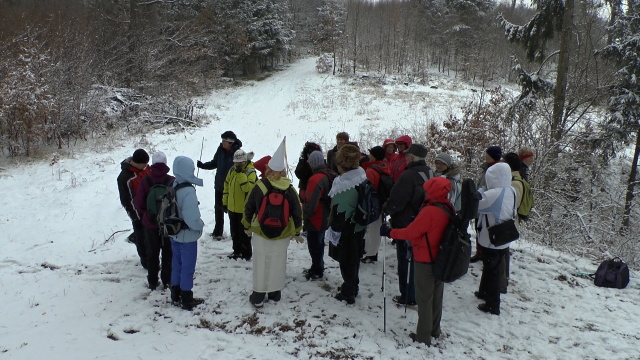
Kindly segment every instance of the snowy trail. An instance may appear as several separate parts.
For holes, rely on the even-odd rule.
[[[52,164],[45,162],[9,167],[0,174],[5,199],[0,215],[0,359],[252,359],[494,359],[639,359],[640,284],[634,274],[627,290],[596,288],[590,280],[574,276],[575,271],[594,271],[597,264],[520,240],[513,246],[511,283],[499,318],[477,311],[478,300],[473,296],[480,280],[481,264],[473,264],[465,277],[445,287],[442,335],[430,349],[412,343],[407,334],[414,330],[418,312],[393,305],[391,297],[397,294],[396,250],[386,241],[387,332],[383,334],[382,262],[360,266],[360,294],[352,307],[331,298],[342,281],[337,263],[325,256],[326,269],[324,281],[307,282],[301,273],[310,262],[306,244],[289,244],[286,287],[281,302],[255,310],[246,299],[251,291],[251,263],[226,259],[232,245],[229,240],[217,242],[205,236],[200,240],[194,292],[207,301],[190,314],[168,303],[168,291],[151,291],[146,288],[146,272],[139,266],[134,246],[125,242],[128,231],[110,235],[131,226],[119,204],[116,183],[120,162],[137,147],[165,151],[171,161],[177,154],[198,157],[203,136],[206,140],[202,159],[211,159],[223,131],[232,129],[258,157],[272,153],[283,136],[287,135],[290,166],[294,166],[303,143],[309,139],[332,145],[335,132],[345,130],[353,134],[380,126],[402,126],[425,118],[425,113],[443,114],[469,97],[466,85],[432,75],[440,89],[405,85],[363,86],[315,72],[313,58],[297,62],[266,79],[245,86],[213,92],[206,102],[207,111],[220,117],[205,128],[171,135],[156,133],[105,148],[77,152]],[[206,184],[197,190],[206,233],[213,230],[213,171],[199,171]],[[382,139],[355,139],[375,143]]]

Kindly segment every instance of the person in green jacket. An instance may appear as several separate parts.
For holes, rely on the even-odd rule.
[[[252,256],[252,250],[250,237],[245,232],[242,222],[243,214],[247,197],[256,183],[257,179],[256,171],[252,162],[253,153],[247,154],[243,149],[238,149],[234,154],[234,164],[228,172],[225,180],[222,201],[224,211],[228,213],[230,221],[230,229],[232,240],[233,251],[228,257],[235,260],[240,259],[250,260]]]
[[[262,307],[266,296],[269,301],[278,302],[281,298],[281,290],[285,287],[287,252],[290,240],[294,239],[301,244],[305,240],[300,234],[302,227],[302,210],[298,193],[291,184],[291,180],[286,177],[285,143],[284,139],[280,146],[267,165],[265,172],[265,177],[258,182],[251,192],[245,206],[243,222],[247,235],[252,234],[251,241],[253,248],[253,291],[249,298],[251,304],[257,308]],[[288,215],[285,219],[285,203],[288,208]],[[269,197],[277,201],[270,201]],[[280,214],[280,218],[275,217]]]
[[[360,258],[363,252],[364,236],[366,231],[366,227],[355,223],[353,219],[358,203],[358,193],[356,186],[361,184],[367,180],[365,170],[359,166],[360,151],[356,146],[348,144],[341,147],[336,154],[335,161],[340,175],[334,179],[329,195],[331,199],[331,209],[329,217],[329,227],[325,233],[325,239],[329,240],[334,246],[339,246],[339,262],[343,283],[340,288],[340,292],[334,297],[340,301],[345,301],[349,304],[354,304],[359,288],[359,270]]]

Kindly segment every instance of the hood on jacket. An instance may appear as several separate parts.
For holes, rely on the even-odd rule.
[[[449,178],[451,178],[457,175],[460,175],[461,173],[461,168],[459,164],[455,162],[453,162],[451,166],[442,174]]]
[[[194,173],[195,168],[193,160],[185,156],[179,156],[174,159],[173,166],[173,171],[175,176],[178,183],[187,182],[199,186],[203,186],[203,180],[195,176]]]
[[[286,190],[291,184],[291,180],[285,177],[282,177],[277,180],[274,180],[268,179],[274,188],[282,190]]]
[[[426,193],[425,199],[428,203],[439,202],[448,202],[448,195],[451,190],[451,183],[448,179],[441,177],[433,177],[423,184],[423,188]]]
[[[407,146],[407,150],[412,144],[412,139],[410,136],[406,135],[402,135],[395,140],[396,146],[398,142],[405,143]]]
[[[502,163],[497,163],[489,167],[486,172],[485,178],[487,186],[487,189],[499,188],[502,187],[507,187],[511,186],[511,170],[508,164],[500,162]]]
[[[154,181],[160,181],[167,175],[170,170],[168,166],[164,163],[156,163],[150,166],[151,172],[151,176]]]

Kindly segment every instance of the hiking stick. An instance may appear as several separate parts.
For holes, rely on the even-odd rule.
[[[205,138],[203,136],[202,140],[201,149],[199,160],[200,161],[201,161],[203,150],[203,146]],[[199,175],[199,172],[200,168],[198,168],[196,177],[200,176]]]
[[[386,333],[386,291],[385,287],[386,267],[386,237],[382,236],[381,240],[383,245],[383,263],[382,282],[383,302],[383,332]],[[383,225],[386,225],[385,213],[381,213]]]

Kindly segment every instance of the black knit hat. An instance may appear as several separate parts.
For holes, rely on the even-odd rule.
[[[147,152],[143,149],[137,149],[133,154],[131,160],[136,163],[141,164],[146,164],[148,163],[150,158]]]
[[[487,148],[486,152],[491,158],[497,162],[500,161],[500,160],[502,156],[502,150],[500,146],[491,146]]]
[[[518,154],[511,152],[506,154],[505,154],[503,158],[506,163],[510,166],[512,172],[513,171],[520,171],[522,162]]]
[[[409,154],[419,158],[423,159],[427,157],[429,150],[428,152],[428,148],[421,144],[415,144],[415,143],[410,146],[408,150],[405,151],[406,154]]]
[[[379,146],[375,146],[369,150],[370,155],[374,157],[376,161],[377,160],[384,160],[386,153],[386,152],[383,147]]]
[[[234,140],[228,142],[235,142],[237,139],[237,137],[234,132],[230,131],[226,131],[221,134],[222,141],[223,140],[227,141],[229,140]]]

